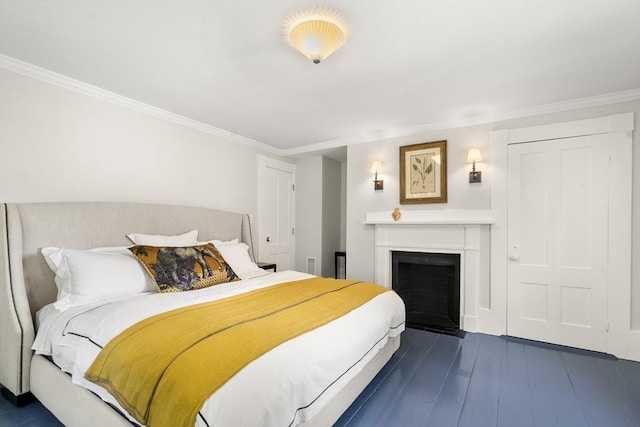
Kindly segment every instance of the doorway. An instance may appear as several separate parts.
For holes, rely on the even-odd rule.
[[[491,282],[478,318],[479,331],[497,335],[507,334],[547,342],[607,352],[622,358],[640,361],[640,331],[631,329],[632,299],[631,267],[632,173],[632,135],[634,128],[634,113],[622,113],[596,118],[523,128],[495,130],[491,132],[491,203],[494,222],[491,229]]]
[[[604,352],[607,347],[607,271],[608,246],[609,155],[606,135],[593,135],[509,145],[508,150],[508,308],[507,335]]]
[[[294,227],[294,206],[295,165],[260,155],[258,161],[258,239],[259,262],[276,263],[278,271],[294,269],[295,234]]]

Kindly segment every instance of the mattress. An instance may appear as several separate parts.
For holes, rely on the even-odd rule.
[[[387,342],[388,338],[399,335],[404,329],[405,312],[402,300],[393,292],[385,292],[342,317],[288,341],[269,351],[237,373],[206,401],[196,419],[196,426],[255,426],[294,426],[312,419],[352,378],[356,376]],[[87,304],[62,311],[57,310],[50,304],[37,313],[38,331],[33,347],[36,353],[48,356],[64,371],[71,374],[73,382],[90,390],[125,413],[115,400],[102,388],[86,380],[83,375],[105,344],[128,327],[147,317],[169,310],[203,302],[215,300],[280,283],[313,277],[307,274],[291,271],[285,271],[193,291],[174,294],[151,293]]]

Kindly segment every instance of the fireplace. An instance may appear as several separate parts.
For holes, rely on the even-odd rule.
[[[491,211],[444,210],[407,210],[402,212],[402,217],[396,222],[392,217],[390,211],[368,213],[364,224],[374,226],[374,282],[390,288],[395,287],[392,278],[392,252],[403,252],[453,255],[459,257],[459,296],[458,317],[454,313],[451,317],[459,322],[458,328],[466,332],[490,331],[504,333],[495,328],[496,322],[495,316],[497,312],[491,308],[506,306],[502,299],[503,295],[491,295],[490,288],[491,244]]]
[[[391,251],[392,287],[405,302],[408,327],[459,336],[463,336],[464,332],[460,328],[460,254],[423,252]]]

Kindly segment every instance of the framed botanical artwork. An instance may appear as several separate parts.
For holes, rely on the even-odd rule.
[[[400,147],[400,204],[447,203],[447,169],[446,140]]]

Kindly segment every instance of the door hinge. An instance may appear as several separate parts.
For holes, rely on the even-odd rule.
[[[295,184],[292,184],[292,191],[295,191]]]
[[[607,320],[605,324],[605,328],[606,332],[609,332],[610,326],[610,322]]]
[[[611,155],[609,155],[608,158],[608,165],[611,166]]]
[[[295,235],[295,227],[292,227],[291,231],[292,235]]]

